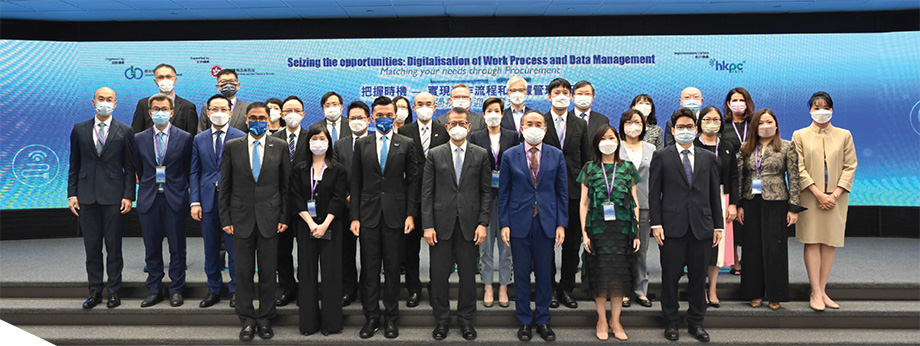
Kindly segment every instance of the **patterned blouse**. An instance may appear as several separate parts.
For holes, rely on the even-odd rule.
[[[776,152],[772,145],[762,146],[758,145],[757,149],[750,155],[746,157],[742,156],[739,162],[739,170],[741,174],[741,191],[743,199],[739,204],[743,204],[743,200],[751,200],[755,197],[752,192],[752,181],[757,174],[755,157],[762,157],[760,172],[762,179],[762,198],[767,201],[789,201],[789,211],[797,213],[806,210],[800,204],[800,179],[798,165],[798,156],[792,141],[782,140],[781,152]]]
[[[632,187],[642,180],[635,166],[630,161],[625,161],[615,164],[605,164],[603,172],[597,162],[587,162],[578,176],[577,181],[588,188],[588,209],[585,222],[585,231],[590,234],[599,234],[605,230],[604,214],[602,205],[609,200],[615,204],[617,222],[622,225],[621,232],[634,237],[638,229],[638,224],[634,210],[638,206],[632,195]],[[608,200],[607,183],[614,184]],[[604,176],[605,172],[607,176],[606,184]],[[616,179],[612,179],[614,175]]]
[[[656,149],[659,149],[663,147],[663,130],[657,125],[647,125],[645,134],[643,138],[644,141],[655,145]]]

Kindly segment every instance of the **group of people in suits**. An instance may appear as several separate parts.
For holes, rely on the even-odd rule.
[[[513,277],[519,340],[530,340],[535,333],[548,342],[555,340],[549,308],[579,305],[573,294],[580,263],[582,289],[594,299],[598,311],[597,338],[628,339],[618,317],[631,298],[650,308],[645,254],[651,237],[661,248],[662,282],[661,302],[669,341],[678,339],[678,281],[687,267],[690,335],[708,342],[702,315],[716,297],[704,287],[712,267],[730,263],[724,240],[733,221],[744,225],[747,264],[741,283],[753,307],[766,298],[772,307],[787,299],[788,273],[776,267],[786,250],[776,242],[808,206],[820,209],[840,230],[813,221],[809,229],[798,228],[797,239],[806,243],[806,262],[812,284],[812,309],[838,308],[824,291],[835,247],[842,246],[842,224],[856,163],[849,132],[829,126],[831,96],[817,92],[809,102],[815,124],[794,134],[794,143],[780,140],[776,116],[765,108],[745,119],[745,110],[735,113],[746,130],[736,147],[722,135],[727,122],[715,107],[698,108],[703,98],[696,87],[683,90],[680,108],[669,118],[664,147],[650,95],[638,95],[615,128],[607,117],[590,109],[596,92],[590,82],[555,79],[546,86],[552,109],[544,114],[524,105],[528,82],[518,76],[508,80],[509,108],[500,97],[484,100],[481,115],[470,111],[470,89],[462,84],[452,87],[449,110],[435,119],[435,96],[422,92],[410,99],[379,97],[369,106],[358,100],[345,107],[342,96],[330,91],[320,99],[325,118],[304,130],[305,103],[296,96],[250,103],[235,99],[240,85],[235,71],[225,69],[216,75],[219,93],[208,99],[197,119],[194,105],[175,95],[176,70],[166,63],[153,70],[160,93],[139,101],[132,128],[111,118],[117,102],[114,90],[102,87],[94,94],[95,119],[75,125],[71,136],[71,162],[68,189],[71,211],[79,217],[86,250],[90,295],[83,308],[95,308],[108,290],[108,308],[120,306],[122,217],[136,200],[144,238],[148,294],[140,306],[150,307],[168,298],[171,306],[182,306],[186,266],[185,214],[201,222],[209,294],[198,305],[207,308],[221,301],[223,250],[228,255],[230,303],[241,320],[240,340],[272,337],[276,307],[298,301],[301,333],[329,335],[343,330],[342,307],[361,297],[366,322],[358,336],[371,339],[382,328],[385,338],[398,338],[400,275],[406,273],[407,307],[419,306],[422,291],[418,275],[420,241],[430,246],[430,302],[436,322],[433,339],[447,339],[451,323],[448,280],[455,267],[460,280],[457,313],[461,337],[471,341],[478,336],[473,324],[477,305],[475,274],[480,270],[485,289],[482,306],[494,307],[493,271],[499,271],[498,305],[510,307],[509,286]],[[169,245],[169,286],[164,288],[163,238]],[[557,284],[554,251],[563,248]],[[811,191],[815,198],[799,202],[799,191]],[[295,237],[298,252],[296,270],[292,253]],[[735,110],[731,91],[725,109]],[[109,276],[103,285],[103,266]]]

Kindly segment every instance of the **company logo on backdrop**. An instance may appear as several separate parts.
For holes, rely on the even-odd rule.
[[[124,74],[125,78],[130,80],[133,79],[140,79],[145,75],[145,71],[142,69],[138,67],[136,67],[132,65],[126,69],[125,68]]]
[[[33,187],[42,186],[52,182],[57,176],[60,165],[59,159],[56,153],[45,145],[33,144],[24,147],[17,152],[12,161],[13,172],[18,181],[25,185]]]
[[[746,61],[736,62],[727,62],[724,60],[720,61],[714,58],[710,58],[709,63],[710,67],[712,67],[717,71],[726,71],[729,73],[743,73],[743,68]]]
[[[235,71],[238,76],[271,76],[276,75],[272,72],[260,72],[257,68],[251,67],[229,67],[225,68],[218,65],[213,65],[210,72],[213,77],[216,77],[219,72],[225,69],[231,69]]]
[[[219,66],[216,65],[211,68],[210,72],[212,76],[213,77],[217,77],[217,74],[223,69]]]

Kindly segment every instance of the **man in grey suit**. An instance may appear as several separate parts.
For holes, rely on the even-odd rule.
[[[265,103],[255,102],[247,106],[248,136],[226,141],[221,162],[221,176],[219,188],[219,208],[221,223],[225,232],[232,235],[235,254],[235,266],[237,283],[236,310],[243,327],[239,336],[241,340],[252,340],[257,329],[261,338],[268,339],[274,335],[268,320],[275,316],[275,275],[277,263],[278,235],[289,227],[284,222],[288,220],[287,185],[290,168],[290,159],[287,145],[284,140],[266,135],[269,110]],[[259,310],[255,311],[253,304],[254,288],[252,283],[257,260],[259,269]]]
[[[431,246],[430,252],[431,302],[437,323],[432,335],[435,340],[443,340],[447,335],[450,321],[449,286],[448,280],[456,261],[460,282],[458,312],[462,337],[467,340],[474,340],[477,334],[471,323],[476,309],[476,266],[478,259],[478,246],[485,238],[489,220],[491,203],[491,169],[488,151],[478,146],[468,144],[467,137],[470,128],[468,110],[458,107],[449,110],[447,129],[451,139],[449,144],[438,146],[430,150],[424,169],[422,187],[422,223],[425,241]]]
[[[450,96],[448,100],[451,108],[462,108],[470,110],[472,98],[471,97],[470,88],[464,84],[457,84],[452,87]],[[484,117],[480,114],[473,112],[469,112],[469,121],[471,125],[470,133],[486,128]],[[445,126],[448,122],[448,112],[436,118],[435,120],[436,126]]]
[[[231,101],[231,113],[230,126],[240,130],[244,132],[248,132],[246,111],[247,111],[249,103],[238,99],[236,96],[240,85],[237,74],[234,69],[223,69],[216,75],[217,81],[216,87],[220,93]],[[199,133],[208,129],[212,126],[205,107],[201,108],[201,113],[199,117],[197,132]]]
[[[323,110],[324,118],[310,126],[320,125],[324,126],[331,136],[333,142],[337,140],[350,137],[351,133],[348,129],[347,124],[348,119],[342,116],[343,110],[343,102],[342,96],[331,90],[323,95],[320,103]]]

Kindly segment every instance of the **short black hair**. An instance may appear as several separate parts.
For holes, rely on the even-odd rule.
[[[677,120],[682,117],[688,117],[696,123],[696,118],[693,111],[685,107],[683,107],[675,111],[674,111],[671,117],[671,122],[672,126],[676,126]]]
[[[365,113],[366,116],[370,116],[370,110],[369,108],[364,102],[360,101],[352,101],[354,102],[350,103],[347,109],[346,118],[348,113],[353,109],[357,108],[362,109]]]
[[[590,86],[592,95],[596,95],[596,91],[593,85],[589,82],[585,80],[583,80],[576,82],[572,87],[572,93],[576,90],[585,86]]]
[[[210,104],[213,100],[218,99],[223,99],[227,101],[228,102],[228,106],[231,105],[232,105],[232,103],[229,98],[226,97],[221,94],[216,94],[212,96],[211,96],[206,103],[206,109],[209,108],[210,108]]]
[[[239,79],[237,74],[234,69],[223,69],[219,71],[215,77],[219,80],[221,76],[231,74],[235,77],[234,78],[238,80]]]
[[[283,109],[283,104],[287,102],[292,100],[296,100],[297,102],[301,103],[302,109],[304,106],[304,102],[298,97],[294,95],[291,95],[284,99],[284,100],[282,103],[282,107]]]
[[[326,153],[324,160],[328,166],[332,161],[332,146],[335,141],[336,140],[332,138],[325,125],[319,124],[313,124],[308,130],[304,139],[309,142],[312,137],[318,134],[322,134],[326,137],[329,144]],[[311,166],[312,158],[304,162],[308,164],[304,168]],[[310,153],[311,157],[314,154]],[[304,165],[302,163],[298,165]]]
[[[277,98],[270,98],[266,101],[264,102],[267,104],[274,104],[278,106],[279,108],[283,107],[283,102],[281,99]]]
[[[172,70],[174,74],[177,74],[177,72],[175,68],[171,65],[163,63],[162,63],[158,65],[153,69],[154,74],[155,74],[157,70],[164,67],[168,68]]]
[[[397,96],[392,99],[394,103],[395,104],[399,102],[401,100],[406,101],[407,105],[408,115],[404,122],[404,124],[409,124],[413,122],[413,118],[412,103],[406,97],[402,96]],[[397,111],[398,109],[398,104],[397,106]]]
[[[657,125],[657,120],[656,113],[655,104],[650,95],[646,94],[640,94],[635,96],[630,104],[630,108],[634,107],[640,102],[645,100],[649,102],[651,107],[651,111],[646,117],[646,122],[651,125]]]
[[[246,114],[248,115],[253,109],[260,108],[264,109],[266,113],[269,113],[270,111],[266,104],[262,102],[257,101],[249,104],[246,109]]]
[[[332,91],[325,93],[321,98],[320,106],[323,107],[323,106],[330,97],[334,96],[338,98],[339,102],[340,103],[344,103],[344,101],[341,96],[337,93],[333,91]]]
[[[702,120],[704,116],[712,112],[714,112],[718,115],[720,119],[718,132],[722,131],[724,125],[724,121],[721,121],[723,118],[722,114],[716,106],[706,106],[699,111],[699,116],[696,121],[696,127],[700,128],[700,132],[702,132]],[[728,121],[732,121],[733,120],[724,119]]]
[[[634,115],[638,114],[640,119],[642,123],[642,130],[638,138],[639,140],[643,140],[646,133],[647,126],[647,122],[645,118],[641,112],[635,109],[630,108],[622,114],[620,118],[619,129],[619,138],[628,138],[625,134],[625,125],[628,121],[632,119]]]
[[[527,111],[521,117],[521,122],[523,126],[523,119],[527,116],[531,114],[536,114],[540,116],[540,117],[544,119],[544,126],[546,126],[545,122],[546,122],[544,114],[537,110],[531,109]]]
[[[483,114],[485,114],[487,108],[491,105],[495,103],[499,104],[500,109],[504,109],[504,104],[501,98],[497,97],[490,97],[485,100],[482,105]]]
[[[572,88],[572,86],[570,82],[563,78],[559,77],[551,81],[546,87],[546,93],[549,94],[555,89],[559,87],[563,87],[571,92]]]
[[[465,115],[468,123],[470,119],[470,112],[468,109],[459,107],[453,107],[448,111],[447,116],[444,121],[449,121],[449,117],[451,113],[456,114],[461,114]]]
[[[603,155],[599,149],[599,144],[602,139],[607,131],[612,131],[617,140],[619,146],[622,146],[622,138],[614,127],[608,124],[600,127],[593,137],[592,145],[593,157],[593,162],[602,167],[603,167]],[[615,151],[613,154],[615,163],[619,163],[623,161],[618,152]]]
[[[817,100],[824,100],[830,108],[833,108],[833,102],[830,95],[827,93],[823,91],[818,91],[812,95],[808,102],[809,108],[812,107]]]
[[[389,97],[385,96],[380,96],[375,99],[370,107],[372,111],[375,107],[380,106],[394,105],[394,112],[395,110],[395,105],[392,100]]]

